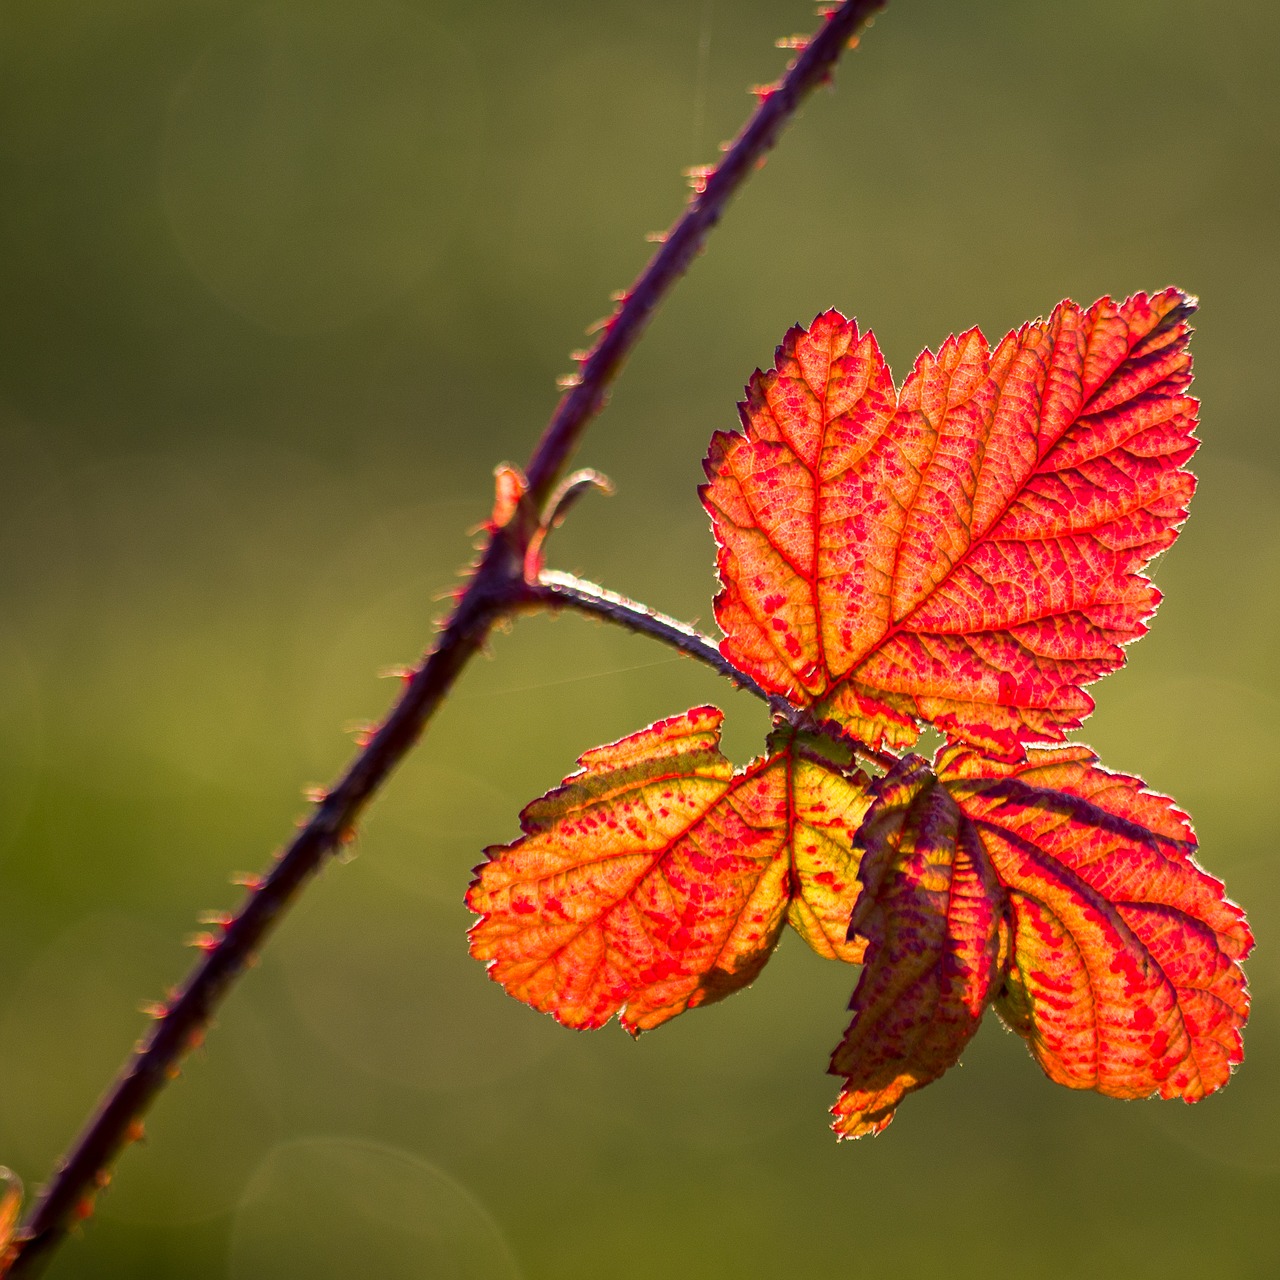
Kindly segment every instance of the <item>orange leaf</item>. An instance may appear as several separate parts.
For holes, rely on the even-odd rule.
[[[988,1000],[1000,980],[997,968],[1004,895],[975,830],[921,758],[910,755],[877,786],[878,796],[856,841],[865,851],[859,875],[865,887],[849,929],[869,938],[865,967],[851,1001],[854,1019],[832,1058],[830,1072],[846,1077],[832,1125],[842,1138],[882,1131],[904,1096],[938,1078],[955,1063],[976,1030]]]
[[[726,657],[768,690],[837,720],[870,744],[911,745],[918,718],[1013,761],[1026,741],[1059,740],[1093,708],[1082,687],[1123,664],[1123,645],[1140,636],[1160,597],[1141,570],[1175,538],[1195,483],[1183,466],[1194,451],[1195,401],[1184,394],[1192,373],[1187,320],[1195,300],[1169,289],[1116,304],[1104,297],[1086,311],[1069,302],[1007,336],[993,352],[976,328],[920,356],[898,395],[875,339],[833,310],[785,336],[771,371],[753,376],[741,408],[744,433],[716,433],[707,456],[703,501],[713,519],[722,589],[715,602]]]
[[[1173,289],[1082,309],[1069,301],[990,348],[976,328],[920,356],[899,394],[873,336],[832,310],[786,335],[773,370],[753,376],[741,408],[743,432],[713,436],[701,493],[717,538],[723,656],[768,695],[776,724],[765,756],[737,773],[719,750],[720,711],[702,706],[582,756],[582,770],[522,813],[523,838],[490,850],[469,891],[472,951],[509,993],[575,1027],[596,1027],[616,1015],[633,1034],[750,983],[788,922],[822,955],[866,964],[850,1002],[853,1018],[829,1065],[844,1082],[833,1115],[841,1138],[882,1131],[903,1098],[955,1065],[992,1001],[1054,1081],[1115,1096],[1202,1097],[1223,1085],[1240,1056],[1248,999],[1241,963],[1253,944],[1242,913],[1195,861],[1187,818],[1137,779],[1104,771],[1086,747],[1047,748],[1093,708],[1084,686],[1120,665],[1160,599],[1144,567],[1174,540],[1195,482],[1184,466],[1195,449],[1187,295]],[[880,751],[913,743],[924,720],[952,739],[933,763]],[[888,772],[873,785],[849,762],[874,757]]]
[[[10,1169],[0,1166],[0,1261],[9,1246],[20,1223],[23,1194],[23,1186],[19,1177]]]
[[[649,1029],[690,1007],[723,997],[752,981],[769,957],[787,919],[821,955],[860,959],[863,944],[845,940],[846,926],[858,889],[853,837],[869,805],[866,778],[843,776],[779,738],[772,754],[737,774],[718,748],[722,712],[701,706],[581,756],[582,770],[522,812],[523,838],[488,850],[467,895],[468,906],[482,917],[471,929],[471,951],[509,993],[573,1027],[599,1027],[617,1013],[631,1033]]]
[[[997,1010],[1023,1036],[1046,1073],[1057,1082],[1126,1099],[1158,1094],[1195,1101],[1222,1086],[1242,1056],[1241,1033],[1249,1007],[1241,961],[1254,941],[1241,910],[1223,897],[1223,886],[1194,862],[1195,840],[1187,819],[1167,798],[1147,791],[1139,779],[1105,771],[1086,747],[1033,751],[1024,764],[1003,765],[954,747],[939,754],[939,776],[976,830],[1008,894],[1013,918],[1010,965]]]

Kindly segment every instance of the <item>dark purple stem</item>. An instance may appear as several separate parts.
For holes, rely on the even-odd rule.
[[[547,497],[565,460],[571,455],[585,427],[603,406],[607,389],[675,278],[684,272],[699,251],[730,200],[774,144],[778,134],[810,91],[827,81],[839,57],[871,15],[883,7],[885,0],[847,0],[830,11],[821,30],[809,41],[778,84],[760,92],[760,103],[717,167],[707,177],[640,276],[623,297],[582,366],[578,383],[563,397],[541,439],[527,471],[530,490],[538,505]]]
[[[722,655],[715,641],[686,624],[630,599],[573,576],[556,572],[544,572],[536,583],[527,585],[522,594],[522,605],[549,609],[570,608],[612,622],[634,632],[652,637],[706,664],[741,688],[766,702],[774,712],[788,715],[796,709],[779,695],[771,695]]]
[[[142,1118],[166,1083],[176,1076],[182,1057],[202,1037],[223,997],[259,953],[260,947],[297,893],[351,834],[364,807],[418,739],[424,727],[499,617],[532,603],[522,569],[529,531],[517,520],[491,534],[429,655],[408,679],[398,703],[261,881],[250,886],[244,903],[217,937],[211,936],[205,954],[104,1097],[68,1155],[57,1166],[27,1222],[19,1229],[0,1263],[0,1277],[32,1277],[42,1270],[73,1224],[87,1217],[116,1157],[141,1131]],[[637,281],[623,297],[582,366],[577,384],[563,396],[527,467],[529,496],[538,510],[548,498],[589,422],[602,408],[609,387],[660,302],[699,251],[729,201],[764,156],[805,95],[828,78],[843,49],[883,0],[848,0],[833,10],[776,87],[761,94],[760,104],[718,167],[709,174]]]

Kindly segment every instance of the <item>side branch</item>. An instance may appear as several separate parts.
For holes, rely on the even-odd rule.
[[[776,724],[783,719],[795,728],[826,737],[848,749],[852,754],[887,772],[897,763],[897,756],[867,746],[830,721],[819,721],[808,711],[780,695],[770,693],[725,658],[713,640],[689,625],[628,598],[568,574],[546,570],[535,584],[525,585],[520,596],[525,607],[572,608],[658,640],[706,664],[740,688],[763,700],[769,707]]]
[[[571,608],[609,621],[637,633],[650,636],[699,660],[735,684],[768,704],[773,711],[787,714],[794,710],[785,699],[769,694],[756,682],[725,659],[712,639],[686,624],[623,596],[567,574],[549,571],[543,573],[536,584],[526,586],[521,597],[526,604],[552,608]]]
[[[72,1224],[84,1219],[122,1149],[141,1132],[141,1120],[190,1047],[197,1042],[237,978],[251,963],[297,893],[351,834],[364,807],[418,739],[432,715],[499,618],[529,603],[522,569],[529,538],[512,527],[491,529],[485,547],[428,657],[409,679],[400,699],[339,780],[218,935],[210,935],[204,957],[117,1078],[67,1156],[58,1165],[31,1214],[0,1257],[0,1277],[31,1277],[42,1271]],[[777,86],[761,94],[759,105],[719,166],[712,171],[609,321],[584,363],[577,384],[561,399],[525,471],[534,507],[541,508],[654,311],[700,249],[732,197],[763,158],[807,94],[826,79],[858,28],[885,0],[846,0],[827,14],[823,25]]]

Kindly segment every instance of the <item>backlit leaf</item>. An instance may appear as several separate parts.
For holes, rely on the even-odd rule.
[[[702,497],[713,521],[722,586],[715,605],[726,657],[769,690],[837,719],[869,744],[910,745],[919,719],[1008,759],[1019,759],[1022,742],[1059,739],[1093,708],[1082,687],[1122,664],[1122,646],[1142,634],[1159,596],[1141,570],[1175,538],[1195,483],[1183,466],[1194,451],[1195,401],[1184,394],[1191,377],[1188,318],[1195,301],[1172,289],[1117,304],[1105,297],[1086,310],[1063,301],[1048,320],[1025,324],[992,350],[976,328],[919,357],[899,394],[873,336],[832,310],[788,333],[769,372],[753,376],[740,409],[744,432],[713,436]]]
[[[523,811],[521,840],[489,849],[466,898],[481,918],[471,929],[471,951],[509,993],[573,1027],[599,1027],[616,1014],[633,1034],[657,1025],[687,1008],[720,998],[753,981],[775,947],[783,923],[789,920],[820,954],[859,960],[864,945],[846,940],[846,927],[858,889],[854,835],[870,803],[865,777],[847,778],[780,740],[772,754],[737,774],[718,748],[722,712],[701,706],[580,757],[581,771]]]
[[[19,1177],[11,1170],[0,1165],[0,1257],[10,1244],[20,1222],[23,1196],[23,1186]]]
[[[1160,599],[1144,570],[1175,539],[1195,483],[1185,465],[1196,448],[1188,322],[1195,300],[1172,288],[1083,309],[1068,301],[990,347],[976,328],[921,354],[899,392],[873,337],[833,310],[786,334],[773,368],[750,379],[739,432],[713,435],[701,495],[716,534],[722,655],[769,698],[774,724],[765,756],[737,772],[719,751],[720,712],[702,706],[582,756],[580,771],[522,813],[523,838],[490,850],[470,889],[472,951],[509,993],[575,1027],[596,1027],[616,1015],[633,1034],[750,983],[789,922],[821,955],[865,964],[850,1002],[853,1017],[828,1067],[843,1083],[833,1114],[841,1138],[882,1131],[903,1099],[955,1066],[992,1002],[1054,1081],[1119,1097],[1203,1097],[1224,1085],[1240,1056],[1249,1000],[1241,965],[1253,942],[1243,914],[1196,862],[1188,818],[1137,779],[1103,770],[1087,747],[1052,747],[1093,708],[1084,686],[1119,666]],[[949,739],[932,764],[898,751],[915,742],[923,721]],[[852,761],[872,760],[884,773],[873,783]]]
[[[1191,857],[1196,843],[1184,814],[1133,778],[1103,770],[1086,747],[1034,751],[1018,766],[994,761],[971,749],[951,747],[939,753],[937,777],[919,757],[909,756],[876,785],[877,798],[858,837],[863,889],[850,926],[869,940],[865,968],[853,998],[854,1020],[832,1059],[831,1072],[845,1077],[833,1125],[843,1137],[880,1131],[904,1096],[941,1075],[958,1060],[991,996],[1005,1021],[1025,1038],[1047,1074],[1057,1082],[1124,1098],[1159,1095],[1195,1101],[1223,1085],[1241,1056],[1241,1033],[1249,1007],[1240,963],[1253,943],[1241,912]]]
[[[1008,896],[1013,919],[1011,961],[998,1009],[1054,1081],[1119,1097],[1178,1096],[1192,1102],[1223,1086],[1242,1055],[1241,1033],[1249,1008],[1241,962],[1254,941],[1241,910],[1223,896],[1223,886],[1194,862],[1195,839],[1188,820],[1168,799],[1147,790],[1138,779],[1103,770],[1086,747],[1033,751],[1022,765],[1002,765],[960,748],[941,753],[938,775],[976,829]]]
[[[997,964],[1004,895],[975,830],[921,758],[912,755],[878,785],[878,797],[857,839],[864,852],[859,876],[865,887],[849,929],[869,939],[865,966],[851,1003],[855,1018],[832,1057],[830,1071],[846,1079],[836,1107],[834,1128],[844,1138],[883,1130],[903,1096],[942,1076],[955,1062],[975,1032],[994,987],[1000,986]]]

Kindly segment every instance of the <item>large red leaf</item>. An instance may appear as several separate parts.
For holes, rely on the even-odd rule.
[[[964,748],[946,750],[938,759],[939,776],[976,830],[1008,896],[1013,918],[1010,963],[998,1011],[1026,1040],[1045,1072],[1057,1082],[1118,1097],[1179,1096],[1193,1102],[1223,1085],[1242,1056],[1241,1032],[1249,1007],[1241,965],[1253,942],[1241,910],[1223,897],[1223,886],[1194,862],[1195,839],[1185,816],[1165,797],[1149,792],[1138,779],[1103,770],[1086,747],[1033,751],[1022,765],[1001,765]]]
[[[1082,687],[1122,664],[1122,646],[1142,634],[1159,596],[1141,570],[1175,538],[1195,483],[1183,466],[1193,452],[1196,402],[1184,394],[1191,377],[1188,318],[1195,302],[1173,288],[1116,304],[1104,297],[1085,311],[1069,301],[1007,336],[993,352],[976,328],[919,357],[899,396],[874,338],[833,310],[785,336],[772,370],[752,377],[741,411],[744,432],[713,436],[702,495],[713,522],[722,588],[715,605],[726,657],[768,689],[839,720],[869,743],[911,744],[919,718],[1010,760],[1019,759],[1022,742],[1059,739],[1093,708]]]
[[[823,955],[860,960],[864,945],[846,940],[846,927],[858,890],[854,837],[870,802],[865,777],[846,777],[782,742],[771,755],[737,774],[719,749],[720,710],[701,706],[580,757],[581,770],[521,813],[524,836],[512,845],[490,847],[466,898],[481,918],[471,929],[471,951],[509,993],[573,1027],[596,1027],[617,1014],[632,1033],[651,1028],[689,1007],[717,999],[751,982],[770,955],[787,920]]]
[[[991,1001],[1055,1081],[1124,1098],[1158,1094],[1195,1100],[1222,1086],[1239,1060],[1248,1000],[1241,964],[1253,941],[1242,914],[1195,862],[1188,819],[1136,779],[1104,771],[1086,747],[1047,748],[1093,708],[1084,686],[1119,665],[1160,598],[1143,570],[1175,537],[1195,482],[1183,466],[1196,448],[1187,323],[1194,301],[1174,289],[1081,309],[1069,301],[990,348],[976,329],[921,355],[899,394],[873,338],[833,311],[786,335],[774,368],[749,383],[741,433],[713,436],[702,494],[717,536],[723,654],[772,696],[775,728],[765,757],[736,773],[719,750],[720,712],[703,706],[582,756],[582,770],[522,813],[523,838],[491,849],[469,892],[472,950],[509,993],[577,1028],[618,1017],[633,1034],[750,983],[790,922],[821,955],[866,963],[850,1003],[854,1016],[829,1065],[843,1081],[833,1126],[843,1138],[883,1130],[903,1098],[956,1064]],[[886,775],[873,785],[848,761],[914,742],[924,720],[952,739],[933,763],[879,753]]]
[[[862,933],[869,941],[865,967],[851,1001],[854,1019],[832,1057],[830,1072],[846,1077],[832,1125],[842,1137],[855,1137],[883,1130],[904,1096],[938,1078],[953,1065],[975,1032],[999,976],[997,965],[1005,896],[974,829],[922,759],[911,755],[877,786],[878,797],[857,838],[864,852],[859,876],[866,888],[850,923],[850,934]]]

